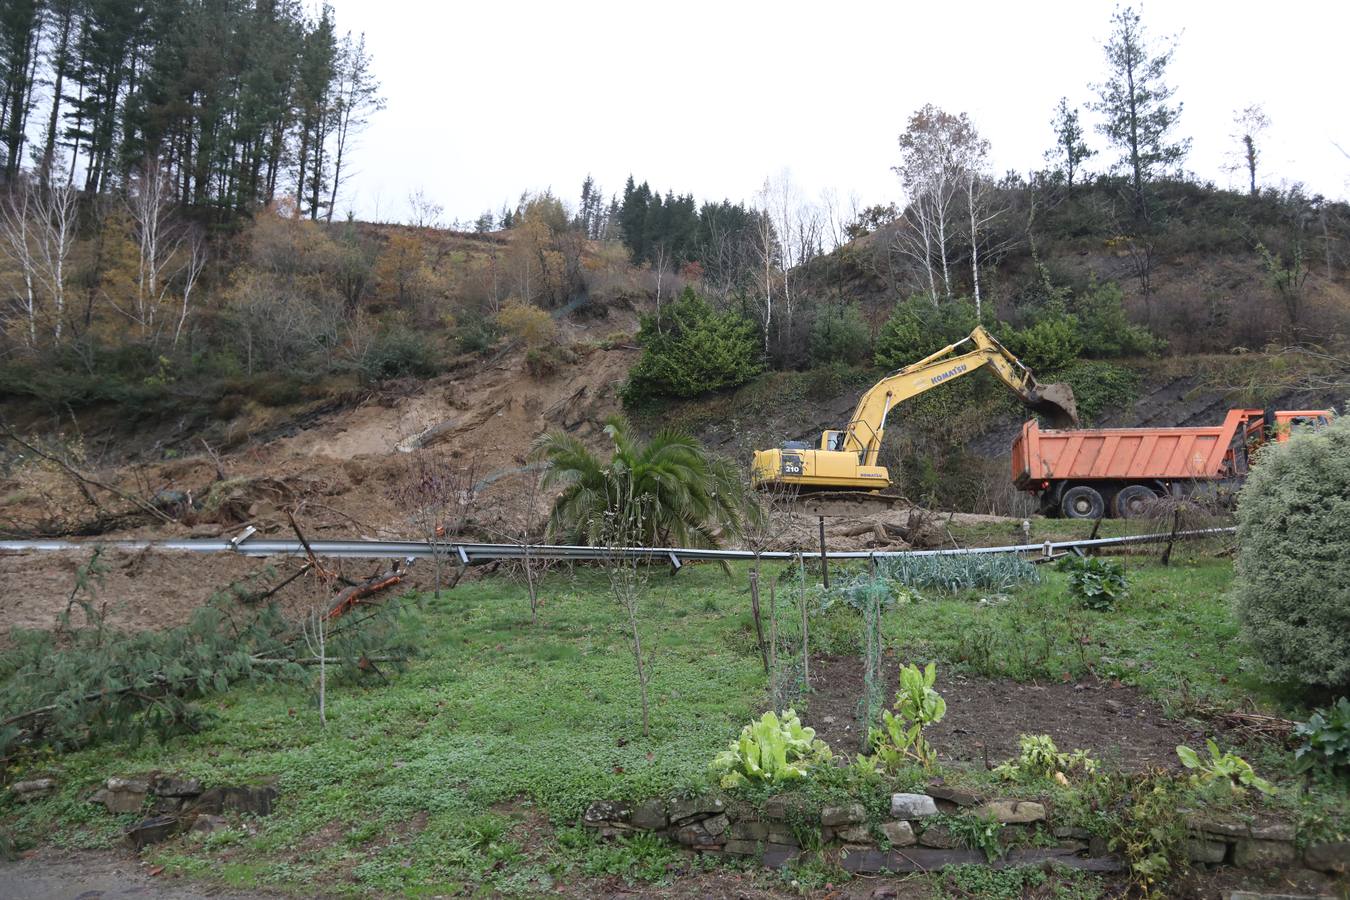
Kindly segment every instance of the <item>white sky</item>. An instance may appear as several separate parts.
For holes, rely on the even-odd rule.
[[[865,204],[901,199],[895,175],[896,139],[910,113],[926,102],[969,115],[992,146],[993,171],[1037,169],[1052,138],[1049,122],[1060,95],[1081,106],[1093,98],[1088,83],[1103,80],[1112,0],[1043,0],[1039,2],[824,3],[689,0],[681,3],[382,0],[333,0],[340,30],[364,31],[388,104],[362,136],[339,208],[352,207],[359,218],[398,221],[408,217],[408,194],[418,189],[445,208],[445,219],[469,220],[528,190],[549,188],[573,205],[588,171],[608,194],[621,191],[627,174],[699,199],[750,199],[766,177],[787,169],[808,198],[832,188],[843,202],[853,193]],[[1140,6],[1150,36],[1181,35],[1169,78],[1184,106],[1179,133],[1194,138],[1186,168],[1225,187],[1244,183],[1223,171],[1234,109],[1259,102],[1272,120],[1261,164],[1263,184],[1302,181],[1312,191],[1340,198],[1350,195],[1350,161],[1332,142],[1350,150],[1350,124],[1345,117],[1350,4],[1343,1],[1153,0]],[[1090,169],[1102,169],[1113,156],[1093,130]],[[1089,130],[1097,117],[1083,111]]]

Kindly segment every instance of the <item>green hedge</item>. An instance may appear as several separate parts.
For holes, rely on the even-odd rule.
[[[1253,648],[1280,676],[1312,687],[1350,688],[1350,419],[1343,418],[1319,432],[1294,434],[1286,444],[1269,445],[1258,452],[1253,471],[1239,497],[1239,517],[1236,606]]]

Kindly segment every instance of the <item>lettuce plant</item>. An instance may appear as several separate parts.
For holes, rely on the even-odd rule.
[[[1210,757],[1203,760],[1197,752],[1185,745],[1177,745],[1176,752],[1183,765],[1194,772],[1190,779],[1195,785],[1224,784],[1235,793],[1245,792],[1246,788],[1251,787],[1267,795],[1272,795],[1277,791],[1271,783],[1257,776],[1249,763],[1230,751],[1221,753],[1216,743],[1212,739],[1205,742]]]
[[[941,720],[945,716],[946,703],[933,687],[936,676],[935,666],[931,661],[923,671],[913,664],[900,669],[900,683],[894,706],[895,712],[887,711],[882,712],[882,727],[871,731],[870,740],[880,765],[889,771],[895,771],[907,758],[918,762],[926,768],[931,768],[936,762],[936,753],[923,736],[923,729]]]
[[[738,738],[714,758],[711,769],[720,776],[721,787],[732,788],[749,782],[776,783],[800,779],[806,776],[810,767],[833,758],[825,741],[816,739],[814,729],[802,725],[795,711],[788,709],[780,717],[771,711],[743,728]]]

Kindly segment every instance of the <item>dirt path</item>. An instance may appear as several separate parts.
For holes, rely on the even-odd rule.
[[[259,891],[239,892],[192,885],[179,879],[151,876],[147,867],[138,860],[113,853],[90,852],[68,855],[42,851],[36,855],[13,863],[0,863],[0,896],[9,900],[110,900],[121,897],[158,898],[177,900],[278,900],[284,895]]]

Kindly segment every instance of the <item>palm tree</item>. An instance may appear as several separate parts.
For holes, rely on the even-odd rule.
[[[547,463],[543,485],[563,488],[552,509],[547,530],[553,538],[596,546],[606,541],[606,521],[623,521],[646,546],[716,546],[721,534],[739,534],[744,491],[739,473],[727,461],[712,458],[692,435],[673,429],[662,429],[647,443],[631,435],[631,426],[625,418],[617,414],[607,418],[604,430],[615,448],[606,463],[575,438],[561,431],[550,432],[537,439],[530,455]]]

